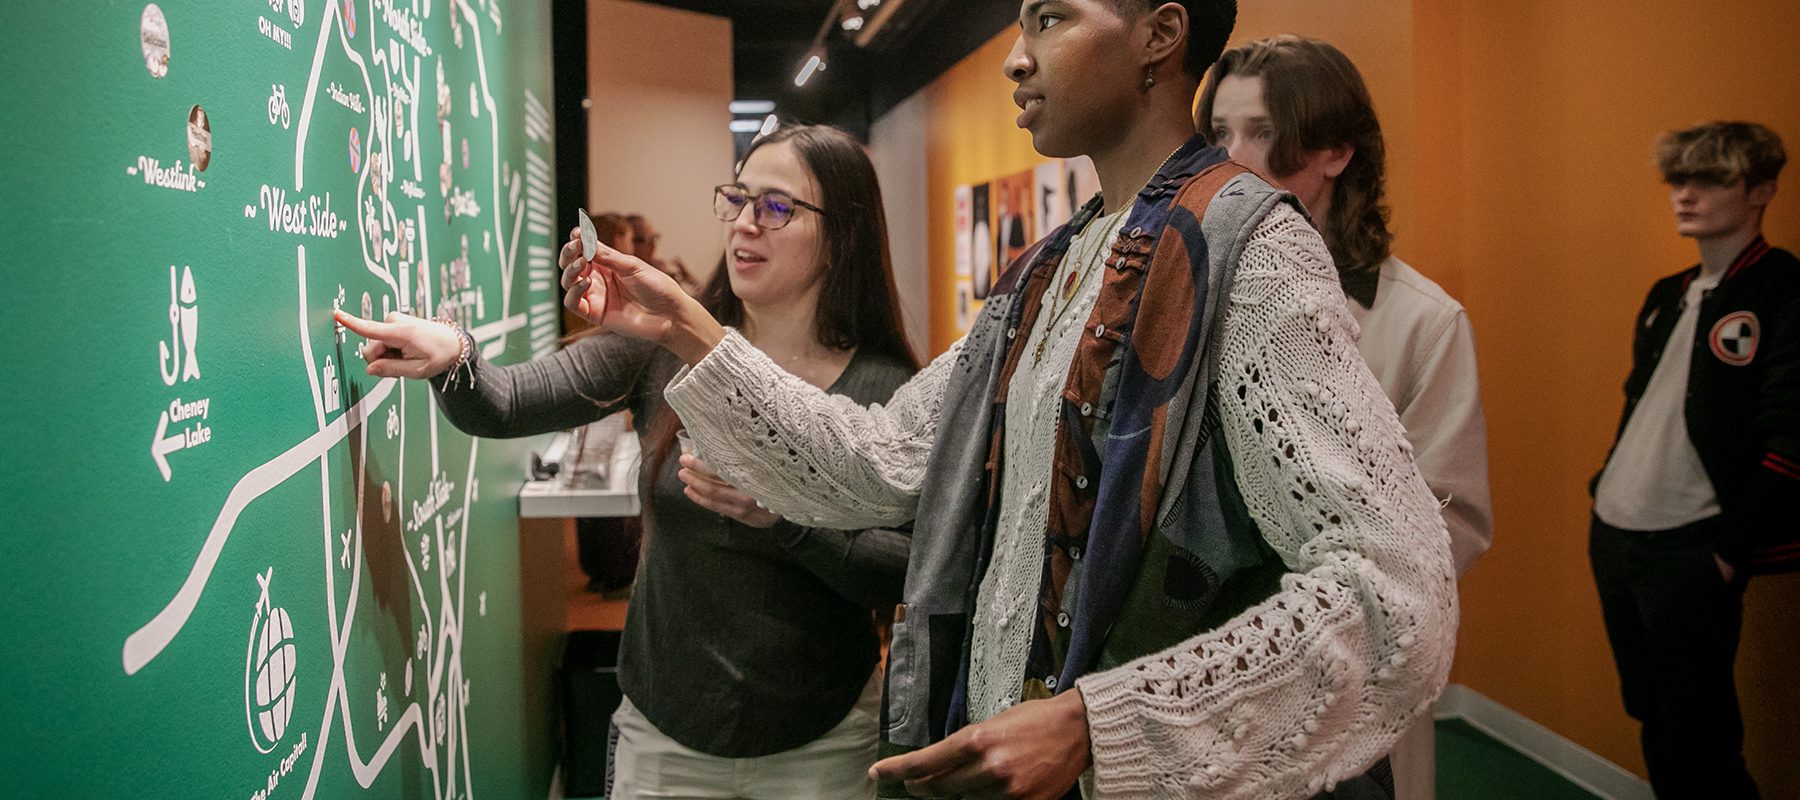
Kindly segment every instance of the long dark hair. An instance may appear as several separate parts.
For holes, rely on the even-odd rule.
[[[892,267],[884,207],[875,169],[861,143],[841,129],[820,125],[785,125],[756,140],[745,154],[744,162],[760,147],[788,141],[817,184],[819,197],[812,200],[823,208],[820,259],[823,265],[823,280],[816,311],[815,334],[820,345],[839,350],[853,349],[886,356],[915,370],[921,365],[906,339]],[[698,299],[721,324],[738,327],[745,323],[743,301],[733,293],[724,255]],[[649,440],[652,444],[651,474],[658,474],[674,446],[679,422],[672,412],[651,428]]]
[[[1340,275],[1376,270],[1390,253],[1392,239],[1385,202],[1385,145],[1372,100],[1361,74],[1345,54],[1324,41],[1292,35],[1282,35],[1252,42],[1226,51],[1209,74],[1196,117],[1205,138],[1216,142],[1211,123],[1213,105],[1219,85],[1226,76],[1263,77],[1265,103],[1276,135],[1269,154],[1269,168],[1278,179],[1292,174],[1302,167],[1309,152],[1347,145],[1354,147],[1352,158],[1335,181],[1327,220],[1318,220]]]

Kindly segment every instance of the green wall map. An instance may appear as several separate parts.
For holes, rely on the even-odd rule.
[[[157,2],[13,3],[0,36],[9,87],[5,131],[14,151],[0,170],[8,264],[0,318],[11,331],[38,330],[37,344],[13,347],[0,366],[9,379],[0,493],[0,560],[11,574],[0,588],[0,768],[7,797],[434,798],[544,797],[550,760],[542,641],[532,641],[516,502],[527,443],[471,440],[444,422],[425,384],[369,378],[354,335],[334,325],[334,307],[377,318],[389,311],[456,318],[491,361],[514,362],[553,350],[559,321],[553,255],[549,3],[541,0],[161,0]]]

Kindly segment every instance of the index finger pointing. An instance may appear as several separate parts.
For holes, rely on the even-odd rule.
[[[373,339],[398,339],[399,328],[395,324],[363,319],[342,310],[334,311],[334,319],[346,328],[366,338]]]

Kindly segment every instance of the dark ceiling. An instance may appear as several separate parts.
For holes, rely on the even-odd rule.
[[[735,96],[739,99],[773,100],[784,120],[838,125],[867,142],[871,122],[925,86],[1017,19],[1020,0],[903,0],[905,13],[889,12],[905,23],[888,26],[871,51],[860,49],[839,33],[828,37],[825,46],[829,67],[800,88],[792,83],[835,0],[645,0],[659,5],[727,17],[733,22]],[[587,142],[588,97],[586,0],[552,0],[556,24],[552,27],[557,141],[572,143]],[[587,200],[588,149],[569,145],[557,148],[557,219],[572,220]],[[740,156],[750,144],[752,133],[734,134]]]
[[[735,92],[737,99],[774,100],[785,119],[836,124],[866,138],[869,123],[944,72],[1017,18],[1019,0],[901,0],[904,23],[888,27],[872,52],[858,47],[835,24],[825,39],[827,68],[799,88],[793,82],[809,54],[809,49],[838,0],[647,0],[659,5],[727,17],[733,23]]]
[[[734,46],[733,63],[739,99],[758,99],[773,96],[783,83],[791,86],[808,48],[836,0],[648,0],[654,4],[726,17],[732,20]]]

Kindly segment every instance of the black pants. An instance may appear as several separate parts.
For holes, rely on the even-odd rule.
[[[1733,671],[1742,620],[1743,579],[1726,582],[1714,560],[1717,517],[1672,530],[1649,532],[1617,530],[1595,517],[1591,526],[1590,555],[1608,636],[1620,677],[1625,708],[1641,725],[1642,745],[1653,791],[1662,800],[1689,798],[1759,798],[1742,756],[1743,729]]]

